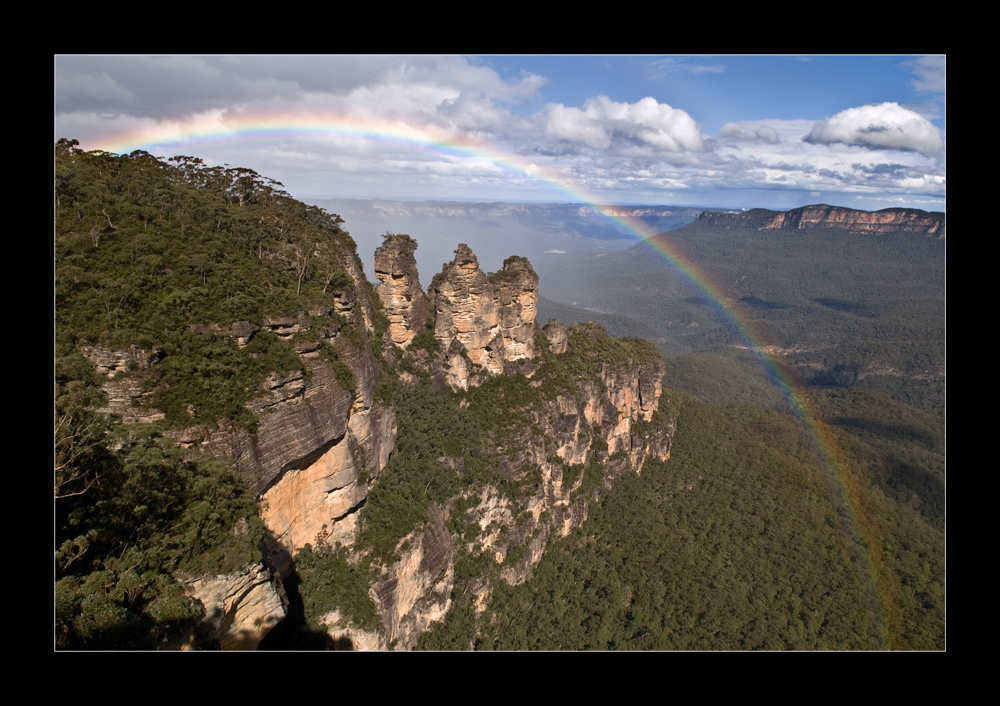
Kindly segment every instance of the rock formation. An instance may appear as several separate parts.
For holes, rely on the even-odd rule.
[[[494,375],[520,375],[519,366],[541,376],[536,384],[544,386],[547,374],[535,345],[537,333],[547,337],[551,354],[574,356],[573,383],[563,393],[539,395],[529,423],[509,436],[482,440],[504,460],[505,476],[516,483],[537,477],[531,491],[516,501],[492,485],[481,486],[439,508],[432,508],[430,521],[400,541],[400,559],[385,568],[373,589],[382,619],[382,648],[406,649],[415,646],[421,633],[448,613],[455,584],[455,560],[460,552],[482,555],[501,567],[500,576],[513,585],[529,579],[551,536],[564,536],[586,520],[589,504],[623,472],[640,472],[647,459],[669,457],[673,421],[653,423],[660,397],[665,366],[651,342],[610,340],[604,328],[594,323],[573,325],[568,331],[556,319],[540,330],[535,321],[538,279],[526,258],[509,257],[500,272],[487,275],[480,270],[476,257],[466,245],[458,245],[454,260],[433,278],[429,293],[435,304],[434,338],[440,343],[435,359],[427,361],[425,351],[405,351],[404,357],[442,373],[445,382],[454,390],[467,390]],[[372,643],[337,616],[328,623],[331,637],[371,647]],[[379,273],[405,272],[415,282],[415,271],[390,261],[388,255],[406,259],[407,248],[381,248]],[[483,610],[493,589],[484,577],[465,590],[475,594],[477,610]],[[473,542],[457,546],[457,537],[445,527],[473,523],[479,527]],[[461,473],[463,459],[439,458],[440,473]],[[602,465],[602,481],[595,486],[582,470],[594,462]],[[410,320],[405,306],[398,306],[398,319]]]
[[[420,285],[414,254],[418,244],[407,235],[387,235],[385,240],[375,253],[375,272],[381,284],[376,291],[384,307],[389,320],[389,333],[392,343],[405,350],[414,337],[423,333],[430,313],[430,305]]]
[[[455,549],[451,535],[445,525],[448,516],[438,508],[430,507],[430,520],[425,527],[405,537],[402,544],[408,547],[402,554],[401,559],[388,568],[373,588],[382,617],[383,637],[382,647],[390,645],[397,649],[410,649],[415,646],[420,635],[430,624],[443,618],[451,606],[451,594],[454,587]]]
[[[236,470],[261,499],[263,519],[275,538],[269,549],[273,563],[283,573],[295,551],[320,537],[331,543],[353,544],[356,530],[355,510],[365,501],[370,485],[388,461],[396,440],[395,411],[376,402],[377,365],[368,339],[374,334],[374,310],[360,264],[354,254],[342,264],[354,283],[339,292],[333,310],[304,312],[297,318],[265,320],[265,325],[280,336],[288,338],[312,329],[317,337],[294,341],[307,374],[271,375],[258,395],[247,405],[260,417],[256,434],[231,428],[204,432],[201,448],[232,459]],[[355,389],[345,389],[323,354],[323,346],[330,346],[351,370]],[[360,339],[360,346],[350,338]]]
[[[739,225],[752,227],[760,230],[771,229],[787,229],[838,228],[861,233],[889,233],[900,232],[915,233],[942,238],[946,238],[946,223],[945,214],[941,212],[928,212],[917,209],[889,208],[872,212],[819,204],[781,212],[760,209],[756,209],[734,214],[705,211],[696,218],[698,222],[717,227],[727,228]]]
[[[651,343],[615,341],[597,324],[578,324],[566,329],[556,320],[541,330],[535,322],[538,279],[527,259],[510,256],[499,273],[483,274],[473,253],[463,244],[430,286],[435,312],[433,335],[439,347],[411,346],[418,334],[429,331],[430,303],[421,290],[413,256],[416,244],[406,236],[390,236],[375,255],[381,284],[377,291],[390,322],[382,344],[406,360],[418,360],[453,389],[463,391],[496,375],[538,374],[530,384],[541,385],[555,373],[543,367],[545,356],[576,356],[558,383],[568,387],[536,396],[529,423],[509,436],[481,440],[495,451],[507,483],[524,484],[517,498],[491,484],[479,485],[441,507],[431,506],[427,521],[399,541],[397,560],[376,568],[378,576],[370,590],[381,620],[377,630],[359,628],[337,609],[319,618],[336,645],[356,649],[411,649],[430,625],[444,618],[452,608],[459,555],[480,555],[499,567],[499,576],[513,585],[528,580],[550,537],[566,534],[586,520],[589,504],[622,473],[640,471],[647,459],[668,457],[673,423],[654,422],[665,366]],[[225,423],[173,432],[182,445],[227,457],[261,502],[261,516],[269,530],[265,562],[228,576],[201,577],[188,582],[193,600],[204,609],[202,632],[226,649],[253,649],[285,613],[279,577],[293,570],[295,553],[307,543],[326,542],[352,548],[367,495],[395,448],[396,412],[377,401],[378,364],[371,344],[376,313],[359,263],[354,255],[342,265],[354,283],[338,291],[333,308],[264,319],[256,326],[243,321],[226,330],[205,331],[246,346],[261,329],[275,333],[294,347],[305,370],[270,375],[247,405],[259,418],[254,433]],[[153,351],[89,351],[109,381],[119,408],[133,407],[131,389],[116,382],[115,371],[152,365]],[[484,576],[468,589],[483,609],[493,589]],[[463,543],[452,527],[455,521],[479,525],[475,538]],[[460,473],[465,459],[439,458],[441,472]],[[595,462],[602,465],[599,483],[582,470]],[[330,362],[330,351],[351,371],[347,377]],[[535,347],[540,333],[549,340],[548,352]]]
[[[192,599],[202,612],[202,623],[199,629],[201,639],[216,641],[222,650],[255,650],[263,638],[286,614],[285,599],[281,583],[265,565],[251,564],[232,574],[200,577],[189,580],[187,586]],[[180,649],[190,649],[190,641],[185,645],[179,645]]]
[[[557,319],[552,319],[543,327],[542,332],[550,342],[549,346],[551,351],[556,354],[563,353],[567,350],[567,335],[564,325]]]
[[[146,370],[156,363],[162,353],[160,349],[142,349],[134,345],[126,349],[112,350],[96,346],[84,346],[82,352],[93,364],[96,373],[106,376],[107,380],[103,387],[108,399],[106,405],[96,411],[100,413],[118,415],[123,423],[150,423],[164,418],[164,414],[143,403],[151,397],[151,391],[146,388],[140,379],[128,374],[134,370]]]
[[[289,572],[295,551],[317,540],[352,545],[357,531],[356,512],[394,449],[396,433],[395,412],[376,401],[377,365],[369,340],[374,334],[375,311],[357,254],[351,252],[342,264],[352,283],[336,293],[334,307],[285,317],[265,317],[261,327],[239,322],[229,330],[207,330],[202,333],[233,339],[237,345],[246,345],[257,331],[266,329],[289,341],[299,355],[305,371],[269,375],[247,407],[259,417],[253,433],[225,421],[171,432],[180,445],[230,459],[234,470],[261,501],[261,516],[270,532],[264,564],[232,576],[205,577],[191,584],[195,600],[206,606],[205,618],[225,649],[252,649],[283,615],[285,609],[264,595],[280,593],[270,576]],[[148,368],[156,359],[155,351],[112,351],[92,346],[85,351],[99,371],[108,376],[109,409],[133,421],[150,421],[158,417],[141,406],[141,382],[119,372]],[[345,389],[324,353],[324,346],[350,369],[354,388]]]
[[[529,359],[535,357],[534,342],[536,308],[538,296],[538,278],[526,258],[512,257],[505,260],[503,270],[487,275],[479,269],[477,258],[465,244],[459,244],[453,261],[433,279],[430,290],[436,313],[434,335],[448,355],[448,365],[453,371],[448,380],[452,387],[467,389],[468,372],[457,357],[467,357],[473,366],[479,366],[491,375],[502,374],[505,362]],[[454,340],[461,344],[461,349],[452,348]]]

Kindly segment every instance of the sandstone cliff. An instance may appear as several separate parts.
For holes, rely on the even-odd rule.
[[[861,233],[890,233],[899,232],[920,234],[942,238],[946,238],[946,223],[945,214],[941,212],[928,212],[917,209],[890,208],[872,212],[818,204],[782,212],[759,209],[734,214],[705,211],[697,217],[696,222],[723,228],[745,226],[761,230],[770,229],[790,229],[803,230],[817,228],[839,228]]]
[[[477,258],[465,244],[460,244],[455,252],[455,259],[431,281],[430,295],[434,302],[436,315],[434,335],[447,353],[448,381],[453,388],[467,389],[469,371],[461,359],[466,357],[473,366],[481,367],[490,375],[502,374],[505,363],[533,358],[535,354],[534,341],[536,308],[538,296],[538,278],[526,258],[512,257],[505,260],[503,270],[487,275],[479,269]],[[457,348],[452,345],[455,340],[461,345]]]
[[[388,319],[384,337],[376,334],[376,306],[355,254],[346,255],[341,265],[351,280],[337,292],[333,306],[224,327],[205,327],[201,334],[247,347],[262,330],[286,340],[301,361],[301,370],[270,374],[247,403],[258,421],[253,431],[225,421],[172,431],[180,445],[227,458],[261,502],[261,516],[268,528],[264,562],[231,574],[188,579],[189,593],[204,615],[200,634],[228,649],[253,649],[286,612],[280,577],[295,571],[294,555],[307,544],[356,545],[367,496],[395,450],[396,412],[376,395],[381,364],[374,352],[418,366],[463,395],[484,386],[476,405],[494,408],[504,422],[475,441],[495,459],[492,481],[473,480],[468,489],[429,509],[428,520],[399,540],[394,560],[377,564],[369,593],[379,612],[379,628],[359,628],[345,612],[335,608],[318,618],[337,646],[358,649],[412,649],[423,633],[450,614],[458,581],[478,612],[486,607],[496,579],[516,585],[528,579],[551,537],[565,535],[586,520],[589,504],[623,472],[640,472],[647,459],[669,456],[673,421],[657,415],[664,365],[651,343],[611,339],[596,323],[565,328],[554,320],[543,330],[535,323],[538,279],[526,258],[510,257],[498,273],[482,273],[474,254],[463,244],[430,286],[434,309],[420,287],[413,256],[416,244],[404,236],[390,236],[375,256],[382,284],[376,291]],[[155,418],[138,378],[159,360],[157,350],[93,348],[86,351],[107,381],[108,409],[138,422]],[[484,383],[501,379],[518,380],[530,403],[510,412]],[[432,459],[436,472],[463,475],[464,457]],[[460,561],[484,562],[491,570],[472,576],[456,570]],[[415,350],[413,340],[432,331],[437,345]]]
[[[339,264],[349,280],[334,296],[334,306],[303,311],[293,316],[265,316],[260,326],[241,321],[227,328],[198,325],[199,334],[244,347],[262,330],[268,331],[287,341],[298,355],[303,369],[289,373],[268,375],[247,405],[259,420],[253,432],[226,420],[170,431],[182,447],[230,459],[234,471],[261,501],[261,515],[268,530],[262,565],[231,574],[188,580],[193,601],[202,606],[208,632],[226,649],[252,649],[285,614],[279,575],[289,573],[294,552],[317,540],[349,546],[354,543],[357,527],[356,513],[394,448],[396,432],[395,411],[377,400],[378,366],[370,340],[375,336],[375,307],[360,263],[354,253],[343,253]],[[113,350],[92,346],[83,349],[98,373],[108,377],[104,387],[109,400],[105,410],[130,423],[154,421],[163,417],[152,405],[150,390],[143,385],[143,374],[158,362],[159,351],[137,349]],[[331,360],[341,367],[340,375]]]
[[[306,376],[274,377],[250,406],[261,415],[256,434],[234,431],[208,435],[202,447],[232,458],[237,469],[261,498],[263,518],[273,536],[268,550],[280,571],[288,570],[288,558],[306,544],[318,540],[353,545],[356,529],[355,511],[363,504],[369,489],[392,452],[396,431],[394,412],[375,399],[378,376],[377,363],[369,340],[374,334],[375,312],[361,266],[353,252],[343,264],[353,283],[344,288],[333,311],[310,311],[309,327],[316,335],[295,344],[306,370]],[[354,387],[346,390],[322,351],[325,344],[350,368]],[[303,329],[287,322],[271,322],[271,329],[290,338]]]
[[[201,640],[215,641],[223,650],[255,650],[263,638],[286,614],[286,598],[280,581],[266,565],[251,564],[232,574],[198,577],[187,581],[189,593],[202,614],[202,624],[199,629]],[[193,639],[176,647],[180,649],[192,649]]]
[[[376,289],[389,320],[389,334],[392,343],[404,350],[415,337],[423,333],[430,314],[430,304],[420,285],[414,253],[418,245],[411,237],[403,235],[387,235],[385,240],[375,253],[375,272],[382,284]]]
[[[460,608],[478,615],[485,610],[497,579],[515,586],[529,579],[551,538],[564,536],[587,520],[589,507],[622,473],[639,472],[648,460],[669,458],[674,421],[657,412],[664,366],[651,344],[613,340],[596,323],[572,326],[563,342],[564,351],[541,362],[530,382],[540,392],[528,409],[518,410],[524,417],[482,440],[502,466],[501,483],[474,483],[468,491],[452,498],[443,508],[434,508],[429,521],[401,540],[398,560],[385,567],[374,589],[382,620],[383,641],[376,648],[409,649],[416,645],[422,633],[444,619],[456,608],[454,595],[463,596]],[[566,364],[576,369],[572,385],[553,390],[558,357],[567,357]],[[462,459],[439,458],[438,473],[465,473]],[[474,575],[456,570],[459,560],[483,567]]]

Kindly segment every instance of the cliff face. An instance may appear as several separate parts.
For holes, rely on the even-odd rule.
[[[320,537],[326,541],[352,545],[356,534],[356,511],[368,495],[368,489],[387,462],[396,440],[395,412],[376,401],[377,365],[369,340],[374,334],[374,310],[360,263],[354,254],[341,264],[354,283],[342,290],[333,309],[304,312],[298,317],[265,320],[265,327],[293,343],[305,368],[306,374],[271,375],[258,395],[247,405],[260,417],[256,434],[233,428],[188,430],[186,441],[200,440],[202,449],[233,459],[234,467],[262,501],[262,517],[273,536],[268,548],[274,565],[284,574],[295,551]],[[330,346],[351,370],[354,388],[345,390],[323,352],[324,345]],[[301,338],[295,335],[311,331],[313,336]]]
[[[538,296],[538,278],[525,258],[512,257],[505,260],[503,270],[487,275],[479,269],[477,258],[465,244],[460,244],[455,253],[455,259],[432,281],[430,295],[434,302],[436,313],[434,335],[448,354],[448,382],[454,389],[467,389],[469,382],[469,369],[460,358],[467,358],[472,365],[482,367],[490,376],[502,373],[506,363],[535,357],[534,340],[536,307]],[[451,347],[456,340],[461,348]]]
[[[205,637],[217,641],[222,650],[255,650],[263,638],[286,614],[286,601],[281,583],[265,565],[253,564],[231,574],[199,577],[187,582],[189,594],[202,613],[202,623],[199,630]],[[190,649],[191,641],[177,648]]]
[[[617,362],[598,363],[598,376],[576,376],[573,389],[538,400],[524,426],[511,437],[484,439],[503,462],[503,476],[523,490],[515,496],[493,484],[476,485],[441,508],[432,509],[430,522],[401,540],[401,559],[385,569],[374,590],[377,594],[384,640],[377,648],[409,649],[415,646],[422,633],[453,610],[453,595],[467,595],[477,615],[486,609],[494,584],[486,572],[458,584],[456,564],[461,555],[494,568],[494,575],[514,586],[529,579],[550,538],[566,535],[587,520],[589,507],[622,473],[639,472],[648,460],[669,458],[674,422],[654,423],[665,366],[658,355],[639,346]],[[559,355],[589,357],[579,349],[592,346],[589,356],[599,360],[608,348],[621,346],[594,323],[571,327],[562,344],[569,350]],[[461,472],[463,460],[438,458],[440,474]],[[448,527],[475,527],[463,534]]]
[[[861,233],[889,233],[900,232],[921,234],[941,238],[946,238],[945,214],[940,212],[928,212],[917,209],[891,208],[871,212],[821,204],[808,206],[784,212],[777,212],[764,209],[757,209],[735,214],[704,212],[697,217],[696,221],[718,227],[748,226],[759,230],[772,229],[791,229],[802,230],[816,228],[839,228]]]
[[[263,564],[232,574],[187,581],[193,599],[202,606],[206,629],[226,649],[252,649],[285,614],[279,576],[291,570],[291,559],[305,544],[320,541],[353,545],[357,529],[356,513],[393,450],[396,436],[395,411],[374,399],[379,371],[369,339],[374,336],[375,311],[364,274],[354,252],[339,263],[352,281],[337,294],[332,308],[304,311],[295,316],[264,318],[261,327],[241,322],[226,330],[205,328],[205,333],[246,346],[260,330],[267,330],[290,342],[305,371],[269,375],[246,406],[258,416],[255,433],[223,421],[170,432],[182,446],[232,460],[232,468],[261,501],[261,515],[269,531]],[[147,391],[129,371],[142,371],[156,362],[157,352],[133,349],[115,351],[92,346],[84,351],[95,364],[95,369],[107,376],[108,412],[120,413],[127,422],[151,421],[164,416],[141,406]],[[347,390],[329,361],[331,350],[348,370],[353,384]]]

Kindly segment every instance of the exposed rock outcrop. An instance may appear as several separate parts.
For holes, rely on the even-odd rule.
[[[942,238],[946,238],[946,223],[945,214],[941,212],[928,212],[917,209],[889,208],[873,212],[819,204],[781,212],[759,209],[754,209],[741,213],[719,213],[707,211],[699,215],[696,220],[701,223],[723,228],[738,226],[747,226],[761,230],[770,229],[791,229],[802,230],[816,228],[837,228],[864,233],[889,233],[900,232],[915,233]]]
[[[286,602],[280,581],[264,564],[251,564],[232,574],[200,577],[188,581],[187,586],[193,601],[202,611],[202,622],[199,630],[201,640],[217,641],[223,650],[255,650],[263,638],[286,614]],[[179,648],[186,649],[193,645],[193,640]]]
[[[433,278],[430,289],[436,312],[434,335],[441,343],[442,349],[448,352],[448,367],[462,369],[462,364],[452,359],[461,352],[452,349],[453,340],[459,342],[472,365],[482,367],[491,375],[503,373],[505,363],[535,357],[534,340],[538,293],[538,278],[526,258],[512,257],[505,260],[503,270],[487,275],[479,269],[477,258],[465,244],[460,244],[455,252],[455,259]],[[456,375],[449,375],[448,382],[453,388],[468,389],[468,375],[464,381]]]
[[[542,393],[530,419],[514,434],[484,440],[504,462],[504,475],[523,489],[516,498],[492,485],[477,486],[441,510],[433,510],[433,521],[404,540],[402,558],[386,569],[376,588],[388,644],[403,650],[414,645],[422,632],[450,610],[448,597],[454,588],[454,561],[459,551],[481,556],[498,567],[498,575],[513,586],[528,580],[550,537],[566,535],[586,520],[589,507],[622,473],[639,472],[650,458],[665,460],[669,456],[674,423],[656,417],[665,366],[652,343],[610,339],[603,327],[593,323],[573,325],[567,332],[557,322],[547,329],[562,342],[563,354],[574,356],[574,383],[561,394]],[[476,610],[484,610],[493,589],[484,575],[462,589],[473,598]],[[476,525],[472,540],[452,547],[458,538],[443,528]],[[463,460],[442,458],[437,460],[442,474],[461,471]],[[545,368],[538,368],[538,385],[545,385]]]
[[[102,385],[108,399],[107,404],[96,411],[100,413],[118,415],[122,423],[149,423],[165,418],[163,413],[149,407],[146,403],[152,396],[151,392],[138,377],[128,374],[134,371],[147,370],[160,359],[163,351],[157,348],[145,349],[134,345],[124,349],[113,350],[97,346],[84,346],[81,353],[93,363],[96,373],[107,377],[107,381]]]
[[[381,284],[376,291],[386,311],[389,321],[389,334],[393,343],[405,350],[414,337],[423,333],[430,314],[430,304],[420,284],[414,254],[418,244],[407,235],[387,235],[385,240],[375,253],[375,272]]]
[[[393,447],[396,432],[394,412],[376,404],[351,415],[345,434],[313,461],[288,470],[261,497],[263,518],[274,536],[272,560],[281,573],[289,569],[288,561],[295,551],[320,538],[331,543],[338,542],[346,546],[353,545],[357,528],[356,512],[367,497],[370,485],[387,462]]]
[[[228,329],[199,325],[195,332],[246,346],[259,331],[268,331],[286,340],[298,354],[303,370],[268,375],[245,406],[258,417],[254,432],[225,420],[170,432],[183,447],[230,459],[233,469],[261,501],[261,515],[268,530],[266,565],[234,575],[203,578],[191,583],[194,598],[205,607],[205,623],[224,649],[253,649],[268,630],[284,616],[284,608],[272,597],[281,591],[270,575],[288,573],[296,550],[319,540],[352,546],[357,530],[357,509],[364,504],[370,486],[387,463],[396,441],[395,411],[375,400],[379,368],[370,341],[374,334],[375,310],[357,254],[349,253],[340,261],[342,287],[333,293],[333,305],[287,316],[264,316],[259,326],[240,321]],[[143,403],[142,373],[157,361],[157,352],[134,349],[119,351],[93,348],[86,351],[100,372],[108,377],[109,412],[120,414],[129,421],[149,421],[164,416]]]
[[[566,330],[562,323],[557,319],[552,319],[543,327],[542,331],[550,343],[550,350],[557,354],[566,352],[567,347],[567,335]]]
[[[438,508],[431,506],[430,518],[424,528],[405,537],[401,543],[401,559],[388,568],[374,588],[381,616],[385,644],[395,649],[410,649],[414,647],[420,635],[431,623],[442,619],[451,607],[451,596],[455,578],[455,549],[451,535],[445,525],[447,515]]]
[[[386,645],[383,634],[376,630],[367,630],[354,626],[350,619],[338,610],[333,610],[320,617],[317,621],[325,627],[335,650],[356,651],[367,651],[386,650]]]
[[[320,617],[335,646],[351,649],[412,649],[429,626],[443,619],[453,607],[458,555],[477,554],[499,568],[493,574],[514,585],[529,579],[551,536],[564,535],[585,521],[590,503],[622,473],[639,472],[648,458],[667,458],[673,427],[653,422],[665,367],[651,343],[614,341],[597,324],[578,324],[567,329],[554,320],[542,331],[535,322],[539,280],[526,258],[510,257],[498,273],[483,273],[474,254],[463,244],[430,286],[436,314],[433,334],[440,346],[409,346],[427,327],[431,303],[421,290],[413,254],[417,244],[405,236],[389,236],[376,254],[380,298],[390,321],[384,344],[394,344],[455,390],[466,390],[494,376],[539,372],[548,360],[559,391],[540,392],[525,425],[502,437],[491,434],[481,441],[496,454],[504,480],[521,488],[516,494],[487,483],[428,511],[428,520],[399,542],[396,559],[383,566],[370,592],[381,618],[378,630],[360,629],[337,609]],[[368,491],[394,451],[397,430],[394,410],[376,400],[378,365],[372,345],[375,312],[360,266],[352,260],[342,266],[354,282],[337,293],[332,308],[264,318],[258,326],[241,321],[229,331],[204,330],[246,346],[260,330],[285,338],[298,354],[304,370],[270,374],[247,405],[259,420],[253,432],[225,423],[186,429],[176,434],[183,444],[226,457],[261,500],[261,515],[268,529],[265,564],[227,576],[203,577],[189,582],[191,593],[205,614],[200,639],[216,640],[225,649],[253,649],[285,613],[279,576],[292,570],[295,553],[308,543],[325,542],[353,547]],[[92,352],[105,375],[154,364],[149,352]],[[482,610],[493,592],[486,573],[466,589]],[[464,459],[439,458],[441,472],[460,473]],[[552,356],[575,355],[576,361],[557,376]],[[453,513],[461,526],[478,525],[471,540],[456,534]],[[549,339],[548,353],[535,347],[539,332]],[[545,385],[545,374],[524,384]]]

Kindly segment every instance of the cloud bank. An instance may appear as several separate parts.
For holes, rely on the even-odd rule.
[[[541,183],[558,183],[562,193],[587,193],[611,203],[707,203],[700,194],[772,193],[845,194],[844,200],[858,196],[943,198],[945,189],[944,134],[925,117],[894,102],[846,108],[822,121],[799,119],[726,120],[711,116],[721,128],[716,136],[708,133],[694,108],[651,95],[618,100],[599,92],[576,103],[543,100],[552,79],[529,71],[504,75],[479,60],[450,56],[304,57],[87,57],[56,57],[56,137],[77,138],[85,149],[113,149],[122,134],[138,134],[172,154],[196,154],[211,162],[247,166],[284,183],[291,193],[324,197],[552,199]],[[242,118],[305,115],[322,122],[365,126],[370,132],[274,131],[243,138],[236,130],[227,138],[226,128]],[[670,80],[710,80],[726,71],[724,61],[706,61],[696,70],[671,58],[649,61],[653,90]],[[908,61],[914,87],[943,107],[943,57]],[[193,134],[199,126],[223,136],[174,146],[169,136]],[[439,144],[468,145],[466,152],[437,148]],[[410,142],[384,136],[411,135]]]

